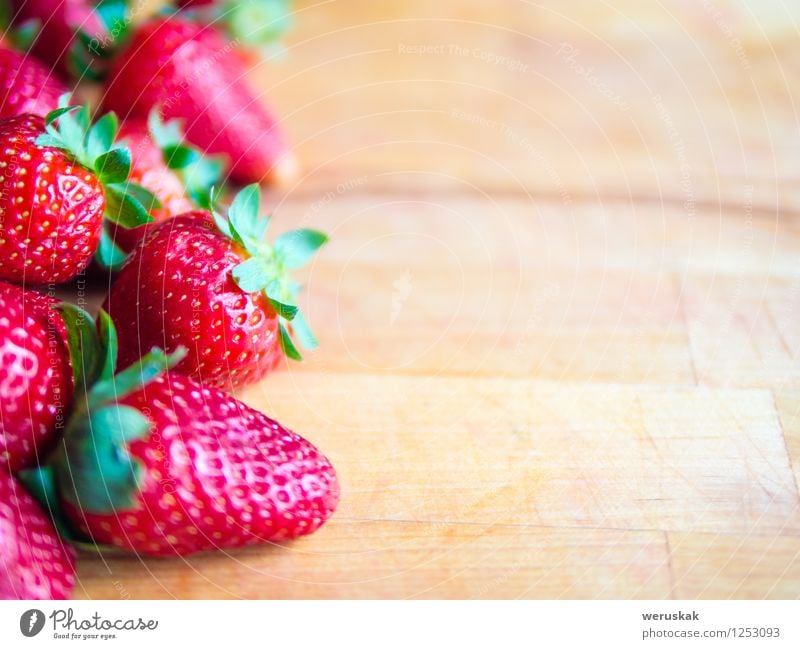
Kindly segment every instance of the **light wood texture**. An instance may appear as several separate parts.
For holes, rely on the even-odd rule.
[[[398,3],[301,2],[286,59],[257,65],[252,79],[278,107],[305,169],[295,183],[269,191],[278,230],[305,225],[330,231],[334,240],[307,274],[304,306],[323,343],[320,351],[242,393],[243,398],[308,436],[330,455],[340,471],[344,495],[337,516],[316,535],[293,544],[165,561],[90,556],[80,559],[80,597],[535,598],[799,597],[800,593],[800,226],[797,23],[773,1],[749,9],[741,2],[425,2]],[[444,46],[426,54],[409,53],[414,45]]]

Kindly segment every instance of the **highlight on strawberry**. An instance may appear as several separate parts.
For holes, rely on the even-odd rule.
[[[207,154],[225,156],[230,167],[230,180],[239,183],[282,181],[296,174],[296,164],[278,122],[263,100],[246,82],[247,70],[233,45],[211,25],[197,24],[180,16],[152,17],[136,27],[119,53],[112,59],[102,103],[107,110],[115,110],[121,117],[146,119],[154,108],[159,108],[163,119],[184,119],[187,140]]]
[[[67,599],[71,594],[75,584],[75,551],[57,533],[50,519],[37,502],[14,477],[0,469],[0,600],[42,600]]]
[[[168,352],[184,346],[187,355],[175,368],[206,385],[231,390],[258,381],[286,356],[297,361],[303,359],[299,348],[314,349],[318,342],[296,304],[300,287],[292,277],[292,271],[306,264],[328,239],[322,232],[303,228],[280,235],[271,244],[264,239],[271,219],[260,216],[260,192],[256,184],[239,191],[226,213],[190,212],[153,226],[120,271],[103,306],[116,323],[120,333],[120,362],[125,367],[156,346],[165,346]]]
[[[32,114],[43,117],[58,107],[60,97],[66,93],[67,89],[58,77],[51,72],[43,63],[10,47],[0,44],[0,86],[4,93],[0,99],[0,118],[12,117],[21,114]]]
[[[101,311],[96,328],[90,316],[73,305],[60,307],[72,333],[71,348],[84,367],[84,386],[58,451],[50,464],[20,474],[33,493],[52,510],[61,533],[83,545],[111,546],[144,555],[169,556],[292,539],[315,531],[331,516],[339,500],[339,484],[331,463],[308,441],[222,391],[206,387],[170,370],[186,352],[180,348],[169,355],[157,349],[115,375],[117,338],[111,319]]]
[[[0,282],[0,459],[0,471],[15,472],[20,469],[33,466],[44,459],[60,439],[72,404],[73,378],[65,325],[60,314],[52,309],[57,300],[33,291]]]
[[[23,284],[61,283],[72,279],[87,267],[99,246],[101,257],[107,247],[100,246],[104,218],[129,229],[153,221],[148,211],[159,206],[158,200],[146,189],[128,181],[131,167],[130,151],[116,143],[118,123],[114,113],[108,113],[92,124],[88,106],[62,106],[47,115],[45,119],[27,114],[0,120],[0,175],[3,179],[0,194],[0,278]]]

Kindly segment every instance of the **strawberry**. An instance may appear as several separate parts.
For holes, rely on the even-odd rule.
[[[93,76],[94,65],[105,56],[108,49],[125,35],[130,19],[126,0],[105,0],[101,3],[94,0],[12,0],[13,25],[35,24],[39,30],[32,37],[31,51],[48,65],[65,75],[74,77]]]
[[[72,398],[73,382],[64,323],[60,316],[50,308],[56,300],[38,293],[0,282],[0,419],[2,426],[0,433],[0,471],[15,471],[38,463],[53,447],[62,434]]]
[[[204,387],[184,376],[167,370],[179,359],[183,349],[169,357],[157,348],[135,364],[114,376],[116,336],[108,316],[101,311],[99,336],[87,346],[96,345],[93,381],[69,423],[62,447],[51,465],[26,476],[45,486],[40,491],[60,494],[61,516],[78,535],[83,535],[98,544],[114,546],[145,555],[167,556],[291,539],[313,532],[329,518],[338,503],[339,487],[333,466],[311,443],[220,390]],[[65,318],[71,313],[79,312],[75,307],[65,307]],[[93,338],[91,329],[84,340]]]
[[[179,18],[162,16],[146,21],[133,34],[127,46],[113,62],[105,90],[105,107],[127,117],[145,118],[156,107],[165,119],[178,118],[185,121],[187,140],[209,154],[224,154],[231,164],[230,175],[234,181],[244,183],[283,178],[293,172],[294,164],[276,120],[244,80],[246,70],[233,49],[212,27],[203,27]]]
[[[105,115],[94,126],[90,125],[88,108],[62,107],[49,114],[45,120],[33,115],[24,115],[0,120],[0,179],[3,189],[0,193],[0,278],[22,283],[39,284],[68,281],[86,268],[99,244],[104,216],[127,227],[134,227],[152,220],[142,202],[153,203],[156,199],[144,189],[126,181],[130,170],[130,152],[113,144],[118,126],[114,114]]]
[[[34,499],[14,477],[0,470],[0,599],[32,600],[37,599],[65,599],[69,597],[75,584],[75,552],[58,537],[52,523]]]
[[[67,91],[65,86],[41,63],[32,57],[27,56],[7,47],[0,46],[0,112],[0,119],[27,113],[44,117],[58,106],[59,97]]]
[[[259,193],[257,185],[250,185],[236,196],[226,217],[197,212],[179,216],[153,227],[122,268],[102,308],[110,313],[121,333],[120,360],[123,366],[129,365],[152,347],[161,346],[171,351],[182,345],[190,351],[176,369],[208,385],[230,390],[259,380],[278,363],[284,354],[299,361],[301,356],[290,335],[291,330],[306,349],[318,344],[295,305],[297,288],[288,273],[306,262],[328,237],[313,230],[297,230],[282,235],[271,245],[263,240],[270,219],[259,217]]]
[[[149,210],[155,222],[160,222],[179,214],[188,212],[205,203],[210,189],[220,181],[222,166],[219,161],[202,157],[198,151],[184,143],[182,129],[176,119],[166,124],[161,121],[157,111],[153,111],[148,121],[133,119],[125,121],[120,128],[119,136],[131,152],[132,160],[129,180],[151,191],[161,204],[160,208]],[[122,261],[149,229],[152,223],[132,229],[111,226],[109,235],[120,250],[115,259]],[[110,266],[114,268],[119,264],[111,260]]]

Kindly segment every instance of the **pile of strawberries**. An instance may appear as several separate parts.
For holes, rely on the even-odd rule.
[[[241,49],[274,39],[287,22],[279,0],[253,0],[243,3],[184,0],[150,17],[135,16],[124,0],[0,0],[4,36],[0,48],[0,547],[0,598],[66,598],[75,584],[75,547],[97,552],[111,548],[149,556],[169,556],[290,539],[313,532],[329,518],[339,501],[339,487],[333,465],[308,441],[230,395],[236,389],[257,381],[287,358],[295,359],[318,343],[297,307],[298,284],[290,276],[328,240],[321,232],[301,228],[267,241],[269,219],[260,215],[260,185],[288,174],[293,162],[274,117],[244,80],[252,53]],[[108,294],[95,318],[80,306],[55,299],[55,285],[72,282],[87,273],[107,277]],[[100,87],[103,100],[82,106],[78,97]],[[228,202],[228,183],[244,187]],[[235,36],[245,26],[251,39]]]

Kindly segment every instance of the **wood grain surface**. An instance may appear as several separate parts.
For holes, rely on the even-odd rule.
[[[798,24],[781,2],[536,0],[360,3],[296,2],[296,28],[286,41],[286,54],[255,66],[252,82],[277,106],[303,168],[295,182],[268,192],[278,230],[305,225],[327,230],[334,240],[307,273],[304,306],[323,343],[320,351],[245,391],[241,397],[310,438],[329,454],[340,471],[344,495],[336,517],[314,536],[284,545],[170,560],[84,556],[80,562],[79,598],[794,598],[800,596],[800,155]]]

